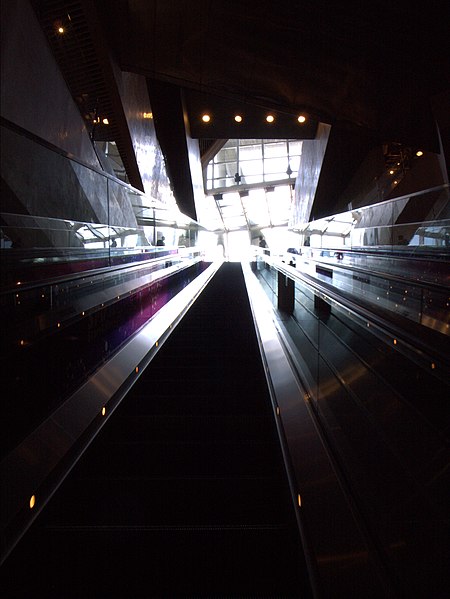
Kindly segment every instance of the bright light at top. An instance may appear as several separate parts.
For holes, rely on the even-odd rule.
[[[235,121],[239,123],[243,121],[241,120],[243,120],[241,115],[236,115],[234,118]]]
[[[202,116],[202,120],[205,124],[206,123],[210,122],[211,118],[209,114],[205,114]]]
[[[64,34],[65,32],[65,31],[64,27],[60,26],[59,26],[57,30],[59,34]]]
[[[419,157],[423,155],[423,151],[419,150],[416,152],[416,156],[417,156]]]
[[[274,122],[275,118],[273,115],[269,114],[270,115],[267,115],[266,120],[269,124],[270,123]]]
[[[303,115],[299,115],[298,119],[297,119],[299,123],[304,123],[306,121],[306,117]]]

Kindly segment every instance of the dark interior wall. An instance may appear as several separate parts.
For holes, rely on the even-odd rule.
[[[166,204],[174,202],[173,194],[170,187],[170,183],[167,173],[161,148],[157,138],[153,118],[144,118],[144,113],[150,114],[152,111],[145,77],[127,72],[123,72],[115,67],[115,75],[137,163],[144,188],[146,194]]]
[[[178,207],[182,213],[196,221],[196,213],[193,183],[191,176],[191,171],[188,136],[186,131],[185,114],[181,89],[175,86],[158,81],[147,81],[147,82],[155,123],[156,132],[162,149],[171,184]]]
[[[27,0],[18,0],[13,2],[1,2],[2,29],[1,42],[1,78],[0,82],[1,104],[1,112],[3,117],[91,165],[100,166],[82,118],[48,46],[47,42],[36,18],[35,14]]]
[[[295,185],[295,199],[291,219],[291,223],[294,228],[309,221],[311,216],[311,211],[316,193],[319,177],[327,149],[331,128],[328,124],[319,123],[316,139],[303,141],[302,148],[302,154],[298,173]]]

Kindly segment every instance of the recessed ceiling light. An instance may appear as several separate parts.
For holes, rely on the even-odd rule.
[[[306,121],[306,117],[303,115],[299,115],[297,120],[298,120],[299,123],[304,123]]]
[[[203,114],[202,117],[201,116],[203,122],[206,123],[210,122],[211,118],[209,114]]]
[[[275,117],[271,114],[270,114],[266,116],[266,121],[269,123],[273,123],[275,119]]]
[[[418,150],[416,153],[416,157],[417,156],[419,157],[423,155],[423,151],[422,150]]]
[[[237,123],[241,123],[243,119],[241,115],[237,114],[239,115],[235,115],[234,119]]]

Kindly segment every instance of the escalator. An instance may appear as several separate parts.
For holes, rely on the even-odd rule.
[[[225,262],[110,418],[3,566],[0,581],[10,597],[228,597],[312,597],[292,499],[290,493],[241,267]]]

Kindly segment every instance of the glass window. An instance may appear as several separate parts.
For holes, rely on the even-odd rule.
[[[283,158],[264,159],[264,173],[279,173],[282,175],[286,176],[286,172],[288,165],[287,157],[281,157]],[[281,179],[284,176],[280,176]]]
[[[260,175],[261,178],[263,174],[263,160],[249,160],[247,161],[240,161],[240,170],[241,174],[245,176],[250,175]]]
[[[207,189],[217,189],[221,187],[231,187],[245,184],[252,185],[266,181],[281,181],[289,179],[287,172],[289,165],[292,171],[291,177],[295,177],[299,168],[302,145],[302,141],[296,140],[258,140],[252,139],[238,140],[227,140],[223,148],[217,153],[212,162],[208,165],[207,174]],[[239,173],[242,178],[238,184],[234,179],[235,173]],[[209,168],[213,163],[213,169]]]
[[[263,155],[262,150],[262,146],[261,142],[257,145],[251,145],[243,146],[239,148],[239,161],[245,160],[256,159],[262,160]]]
[[[283,156],[287,156],[287,147],[286,140],[282,142],[264,142],[264,158],[271,158]]]

